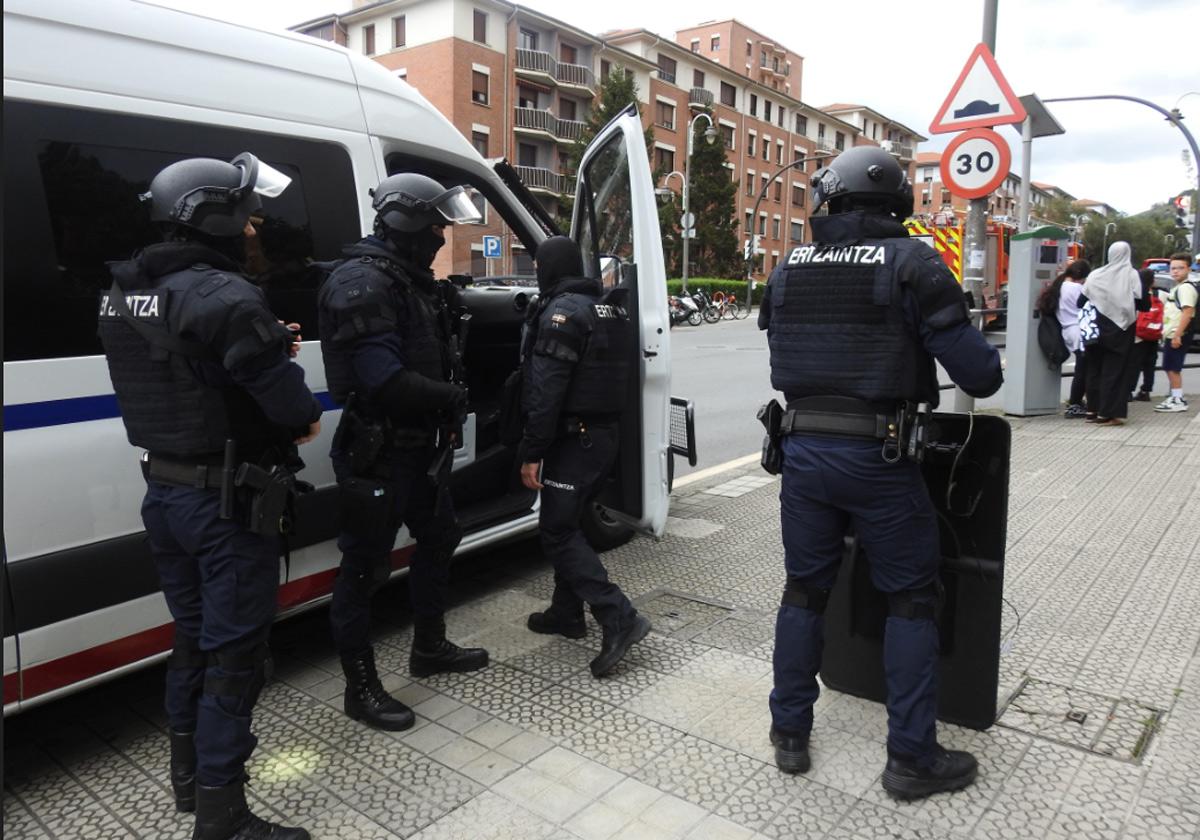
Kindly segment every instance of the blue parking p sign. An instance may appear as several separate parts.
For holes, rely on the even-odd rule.
[[[487,259],[500,258],[501,254],[501,237],[493,235],[485,235],[483,238],[483,256]]]

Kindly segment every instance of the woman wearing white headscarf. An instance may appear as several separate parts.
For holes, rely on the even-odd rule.
[[[1136,310],[1147,308],[1139,276],[1132,264],[1130,244],[1118,240],[1109,247],[1107,264],[1092,271],[1083,285],[1083,297],[1094,305],[1098,313],[1096,319],[1099,329],[1099,337],[1085,348],[1088,371],[1087,394],[1089,412],[1096,412],[1095,422],[1100,425],[1123,425],[1128,409],[1127,405],[1128,391],[1125,375],[1127,360],[1135,339]]]

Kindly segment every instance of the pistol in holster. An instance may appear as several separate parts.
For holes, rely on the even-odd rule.
[[[783,460],[781,426],[784,412],[777,400],[773,399],[758,409],[757,417],[764,427],[766,434],[763,439],[760,463],[762,467],[768,474],[778,475],[782,472]]]
[[[288,535],[294,531],[294,503],[297,495],[312,487],[305,482],[298,482],[293,472],[282,464],[267,468],[248,463],[243,463],[238,466],[233,482],[235,487],[248,489],[249,493],[249,504],[246,520],[246,527],[253,532],[266,536]]]
[[[342,417],[334,436],[333,449],[346,452],[352,474],[356,476],[386,476],[390,471],[390,453],[389,441],[390,425],[386,418],[373,418],[360,409],[360,402],[354,393],[347,400]]]

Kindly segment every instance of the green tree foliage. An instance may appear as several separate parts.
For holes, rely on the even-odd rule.
[[[1176,228],[1174,211],[1170,203],[1161,203],[1144,212],[1133,216],[1115,215],[1103,217],[1091,215],[1080,231],[1079,238],[1084,245],[1087,258],[1096,266],[1104,264],[1107,246],[1116,241],[1127,241],[1131,246],[1135,266],[1139,266],[1147,258],[1167,256],[1178,250],[1188,250],[1189,233]],[[1105,236],[1106,226],[1110,223],[1114,225]]]
[[[689,247],[689,274],[734,277],[739,275],[741,265],[737,235],[736,206],[736,185],[731,179],[726,163],[725,148],[718,135],[710,144],[703,135],[708,127],[704,120],[698,120],[695,126],[690,172],[689,210],[695,215],[696,236],[691,241]],[[678,213],[670,220],[672,233],[677,229]],[[682,238],[677,249],[681,254]]]
[[[571,192],[560,197],[558,211],[559,227],[566,232],[569,228],[573,210],[575,180],[584,151],[601,130],[614,118],[632,103],[641,117],[641,107],[635,75],[620,65],[614,65],[606,78],[601,81],[599,92],[580,136],[569,149],[566,174],[571,178],[570,185]],[[653,140],[653,127],[648,127],[643,131],[648,155],[652,154]]]

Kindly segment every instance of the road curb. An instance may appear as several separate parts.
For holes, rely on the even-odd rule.
[[[674,481],[672,491],[689,485],[746,465],[759,459],[761,454],[756,452],[689,474]]]

